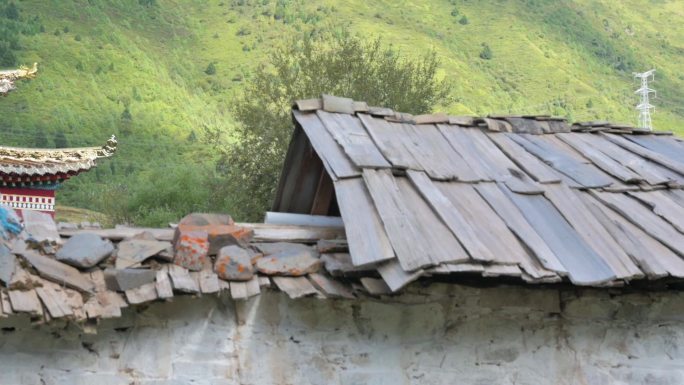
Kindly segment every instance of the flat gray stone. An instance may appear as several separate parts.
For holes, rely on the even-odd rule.
[[[45,256],[41,255],[34,251],[28,250],[24,250],[21,255],[36,269],[40,276],[48,279],[59,284],[62,284],[81,291],[92,292],[94,289],[94,283],[88,279],[75,268]]]
[[[90,268],[96,265],[109,256],[114,251],[114,247],[112,243],[95,234],[89,233],[82,233],[75,235],[68,240],[56,254],[57,261],[58,260],[76,267],[85,268]]]
[[[238,246],[227,246],[220,249],[214,266],[214,270],[221,279],[232,281],[247,281],[253,278],[254,272],[252,264],[252,255],[249,251]]]
[[[42,212],[30,210],[22,210],[21,212],[24,224],[25,231],[36,241],[40,243],[45,242],[52,242],[59,243],[61,240],[56,224],[50,215]]]
[[[170,242],[142,239],[131,239],[119,243],[117,249],[115,266],[118,269],[137,266],[148,258],[155,256],[164,251],[167,251],[167,254],[172,254],[172,246]]]
[[[11,280],[13,274],[15,270],[17,262],[16,257],[11,251],[4,243],[0,243],[0,282],[7,286]]]
[[[292,248],[274,253],[268,253],[264,252],[265,256],[256,261],[256,267],[259,272],[269,275],[300,276],[319,271],[322,263],[318,257],[318,253],[311,247],[306,247],[305,249],[299,248]]]
[[[109,290],[124,291],[136,288],[156,281],[156,271],[147,269],[134,269],[130,268],[128,269],[106,269],[104,272],[106,285]]]

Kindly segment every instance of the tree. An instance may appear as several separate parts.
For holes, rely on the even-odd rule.
[[[133,117],[130,111],[128,104],[126,104],[122,113],[120,117],[120,132],[121,136],[129,136],[132,132]]]
[[[215,75],[216,73],[216,67],[214,63],[212,61],[205,70],[205,74],[210,75]]]
[[[20,16],[18,8],[14,2],[10,2],[12,3],[9,3],[5,10],[5,14],[6,18],[13,20],[18,20]]]
[[[459,19],[459,24],[464,25],[465,25],[469,24],[469,20],[468,20],[467,16],[464,15],[464,16]]]
[[[482,50],[479,55],[480,58],[486,60],[491,60],[493,56],[493,54],[491,48],[486,43],[482,43]]]
[[[35,147],[40,148],[44,148],[48,146],[48,139],[45,132],[41,127],[40,129],[36,130],[34,138],[34,143]]]
[[[60,130],[55,133],[54,142],[56,148],[65,148],[69,147],[69,143],[67,138],[64,132]]]
[[[217,166],[217,170],[225,170],[225,182],[214,191],[222,197],[230,197],[231,214],[244,220],[258,220],[272,199],[293,128],[290,109],[293,100],[320,96],[325,93],[366,101],[371,105],[389,107],[401,112],[425,113],[447,100],[450,90],[446,81],[436,78],[439,62],[434,51],[416,59],[405,57],[393,46],[384,46],[380,40],[365,41],[346,32],[314,35],[306,34],[298,36],[270,53],[270,63],[257,69],[245,86],[244,91],[233,104],[233,115],[238,122],[235,144],[227,150]]]

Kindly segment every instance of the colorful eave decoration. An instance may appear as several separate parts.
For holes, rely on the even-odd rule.
[[[77,174],[87,171],[96,166],[97,159],[111,157],[117,150],[117,139],[113,136],[101,147],[66,148],[60,149],[36,149],[0,146],[0,186],[5,187],[43,189],[54,189],[62,182]]]
[[[20,67],[19,69],[7,70],[0,70],[0,96],[5,96],[11,91],[15,89],[14,81],[21,79],[27,79],[35,77],[37,70],[37,63],[34,63],[31,68],[25,67]]]

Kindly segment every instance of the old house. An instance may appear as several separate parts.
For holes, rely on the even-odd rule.
[[[684,300],[681,290],[684,273],[684,142],[676,136],[602,122],[572,124],[550,116],[453,117],[441,114],[413,116],[343,98],[326,97],[297,102],[293,109],[295,129],[272,210],[264,224],[237,224],[225,215],[194,214],[183,219],[175,229],[118,228],[93,231],[59,229],[46,218],[32,218],[26,229],[42,228],[40,239],[24,242],[21,235],[0,249],[0,329],[0,382],[12,384],[529,384],[683,384]],[[92,252],[78,252],[87,241]]]

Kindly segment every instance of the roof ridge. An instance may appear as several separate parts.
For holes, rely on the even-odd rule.
[[[564,117],[554,116],[547,114],[513,114],[509,115],[491,114],[486,116],[452,115],[442,112],[415,115],[403,112],[399,112],[387,107],[370,106],[365,102],[327,94],[322,94],[320,98],[303,99],[294,101],[292,109],[304,112],[311,112],[322,110],[327,112],[353,115],[364,113],[393,122],[413,124],[446,124],[482,128],[496,132],[526,133],[533,134],[551,134],[573,132],[602,132],[618,134],[636,134],[671,135],[674,133],[667,131],[650,131],[622,123],[615,123],[603,120],[599,121],[570,122]]]

